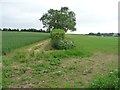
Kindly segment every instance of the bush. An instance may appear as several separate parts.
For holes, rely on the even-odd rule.
[[[70,40],[64,39],[65,40],[60,40],[58,43],[57,48],[60,49],[70,49],[74,47],[74,43]]]
[[[54,40],[58,40],[59,39],[60,40],[65,38],[65,31],[61,29],[55,29],[53,30],[52,30],[50,34],[53,41]]]
[[[69,49],[74,47],[74,45],[72,41],[65,39],[65,34],[64,30],[60,29],[53,29],[55,30],[51,31],[51,43],[53,48],[58,49]]]
[[[70,40],[65,39],[61,40],[51,40],[52,46],[53,48],[61,50],[62,49],[70,49],[74,47],[74,43]]]

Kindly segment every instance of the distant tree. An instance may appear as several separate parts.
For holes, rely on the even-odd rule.
[[[94,35],[96,34],[91,32],[87,35]]]
[[[56,10],[52,9],[48,10],[48,12],[44,14],[43,15],[39,20],[42,21],[43,25],[43,29],[44,28],[46,27],[48,32],[49,31],[50,31],[54,29],[63,29],[66,33],[68,30],[75,31],[76,30],[75,26],[76,24],[76,20],[75,13],[73,11],[69,11],[68,7],[61,7],[61,9],[60,10]]]
[[[100,36],[101,36],[101,33],[99,32],[95,35]]]
[[[18,27],[16,30],[19,31]]]
[[[11,31],[10,27],[8,30],[9,31]]]
[[[120,33],[118,33],[118,36],[120,36]]]
[[[40,29],[39,32],[42,32],[44,30]]]
[[[113,36],[114,33],[109,33],[109,36]]]
[[[3,31],[8,31],[8,29],[7,28],[3,28]]]
[[[13,29],[10,31],[19,31],[17,29]]]
[[[27,29],[21,29],[21,31],[27,31]]]

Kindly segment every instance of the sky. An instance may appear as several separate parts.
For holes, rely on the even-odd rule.
[[[0,28],[20,28],[18,29],[27,28],[33,28],[40,29],[44,26],[42,26],[42,22],[39,21],[40,17],[50,9],[50,8],[55,9],[59,9],[62,7],[68,7],[70,10],[75,12],[76,16],[76,25],[77,31],[74,32],[68,31],[68,33],[85,34],[92,32],[96,33],[100,32],[101,33],[112,33],[110,32],[117,33],[118,31],[118,3],[120,0],[0,0]]]

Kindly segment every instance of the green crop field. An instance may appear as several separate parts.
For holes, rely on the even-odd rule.
[[[17,48],[18,48],[31,44],[36,42],[41,41],[48,38],[49,36],[49,34],[47,33],[37,33],[31,32],[33,33],[29,32],[30,33],[26,32],[2,32],[2,52],[4,53],[9,52]]]
[[[57,50],[51,49],[50,44],[50,39],[48,39],[49,35],[50,34],[42,33],[33,33],[13,32],[15,33],[9,32],[3,32],[3,44],[3,51],[9,53],[5,55],[3,55],[3,72],[2,77],[3,75],[2,82],[3,88],[56,88],[75,88],[104,87],[106,88],[110,86],[111,87],[116,87],[117,85],[118,79],[116,75],[118,67],[118,38],[116,37],[101,37],[97,36],[77,35],[72,35],[66,34],[66,37],[74,42],[75,46],[73,49],[65,50]],[[111,79],[114,82],[110,82]],[[8,51],[10,50],[11,52]]]

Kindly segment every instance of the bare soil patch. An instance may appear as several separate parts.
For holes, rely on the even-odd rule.
[[[107,54],[102,52],[98,52],[96,53],[92,56],[91,57],[79,58],[73,58],[68,60],[64,60],[61,64],[60,66],[64,68],[68,68],[72,66],[73,65],[75,65],[75,72],[81,76],[83,80],[81,80],[85,82],[82,82],[88,84],[94,77],[96,74],[103,75],[107,75],[108,73],[108,71],[113,70],[115,68],[117,68],[118,56],[119,55],[111,54]],[[114,67],[111,67],[112,66]]]

